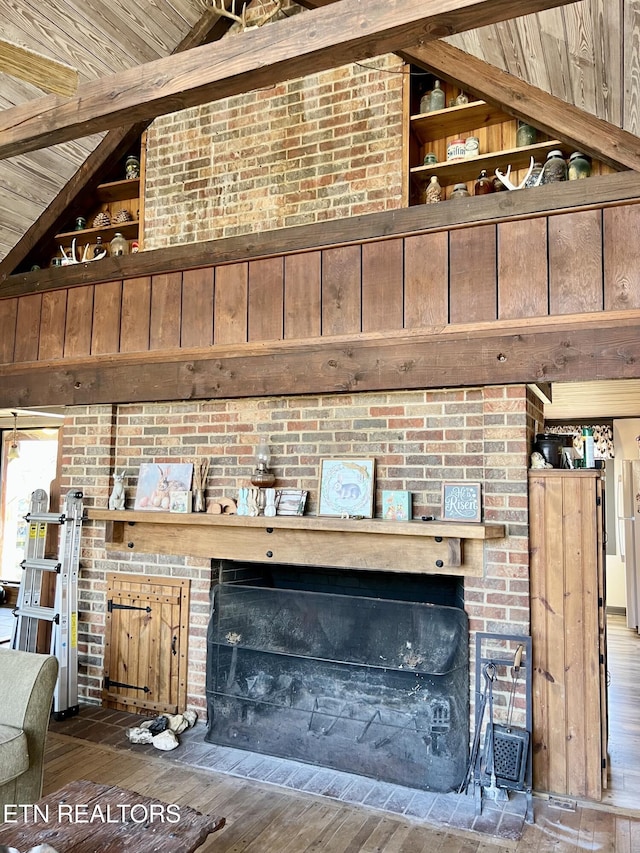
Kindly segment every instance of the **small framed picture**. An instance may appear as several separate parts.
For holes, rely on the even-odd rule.
[[[382,490],[382,517],[387,520],[404,521],[410,520],[412,516],[411,492],[407,491]]]
[[[178,463],[160,464],[148,462],[142,462],[140,466],[134,508],[136,510],[170,511],[171,497],[174,492],[187,491],[191,489],[193,470],[193,463]]]
[[[359,516],[370,519],[373,514],[375,459],[344,458],[342,459],[321,459],[318,515],[323,516],[346,517]]]
[[[281,489],[276,491],[276,514],[279,516],[303,516],[308,493],[306,490],[286,489]]]
[[[192,502],[192,492],[185,490],[176,490],[171,492],[170,499],[169,511],[175,513],[187,513],[191,512]]]
[[[469,482],[442,482],[441,520],[476,522],[481,522],[481,484]]]

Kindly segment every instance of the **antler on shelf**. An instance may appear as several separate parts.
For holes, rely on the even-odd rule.
[[[511,165],[508,166],[506,173],[503,173],[498,169],[496,167],[495,174],[508,190],[518,190],[524,188],[530,178],[533,171],[535,162],[533,156],[531,156],[530,165],[525,176],[518,186],[510,182]],[[532,186],[539,186],[543,176],[543,171],[541,171]]]
[[[77,259],[76,244],[77,240],[74,238],[68,255],[62,246],[59,247],[63,257],[63,265],[70,265],[82,263],[86,263],[102,259],[106,256],[107,252],[106,248],[103,247],[93,258],[89,258],[88,255],[90,247],[89,243],[86,244],[84,248],[81,261]]]
[[[227,0],[211,0],[212,8],[221,16],[226,17],[240,24],[242,31],[262,26],[274,17],[281,9],[283,4],[283,0],[273,0],[274,4],[274,8],[267,14],[262,17],[255,23],[248,24],[247,15],[248,0],[242,0],[242,7],[239,15],[236,12],[236,0],[231,0],[231,5],[227,9]]]

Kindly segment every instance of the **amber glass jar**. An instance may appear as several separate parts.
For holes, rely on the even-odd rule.
[[[474,191],[475,196],[487,194],[494,192],[494,188],[492,180],[489,177],[486,170],[482,170],[475,184]]]

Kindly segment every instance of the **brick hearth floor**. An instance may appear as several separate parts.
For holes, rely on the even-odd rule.
[[[526,809],[526,796],[511,792],[507,802],[497,803],[491,799],[484,800],[481,814],[477,815],[473,795],[437,794],[293,761],[210,744],[203,741],[207,726],[201,721],[178,737],[181,745],[173,751],[163,752],[150,745],[132,745],[126,737],[126,729],[139,724],[144,718],[136,715],[83,704],[78,715],[60,722],[51,721],[50,731],[134,752],[139,755],[149,754],[177,764],[224,773],[331,798],[341,802],[364,806],[425,821],[428,825],[476,831],[506,840],[518,840],[522,833]]]

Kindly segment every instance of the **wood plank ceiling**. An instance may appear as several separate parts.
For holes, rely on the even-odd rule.
[[[638,57],[634,49],[640,28],[640,9],[637,0],[583,0],[565,6],[450,37],[450,43],[594,115],[638,135]],[[3,16],[3,37],[79,68],[81,84],[169,55],[209,8],[209,0],[114,0],[49,0],[45,5],[35,0],[4,5]],[[0,161],[0,260],[44,210],[101,139],[100,134]],[[36,99],[43,94],[34,87],[5,74],[0,74],[0,108],[5,109]]]

